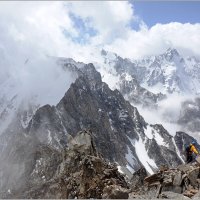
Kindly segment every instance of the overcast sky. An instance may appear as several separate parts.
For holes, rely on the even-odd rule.
[[[137,58],[146,55],[156,54],[164,51],[170,47],[176,48],[182,53],[200,56],[200,31],[199,14],[200,2],[155,2],[149,2],[107,1],[88,1],[61,2],[57,1],[27,2],[23,1],[5,2],[0,1],[0,50],[1,54],[17,55],[21,58],[35,56],[41,53],[56,56],[72,57],[84,61],[90,59],[92,54],[97,50],[103,48],[117,53],[124,57]]]

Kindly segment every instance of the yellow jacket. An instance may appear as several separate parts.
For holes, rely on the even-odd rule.
[[[191,144],[190,147],[190,151],[194,152],[195,154],[199,154],[199,153],[195,147],[195,146]]]

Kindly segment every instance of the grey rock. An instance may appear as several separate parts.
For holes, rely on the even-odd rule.
[[[182,183],[182,175],[181,171],[179,171],[175,174],[174,178],[173,183],[174,186],[180,186]]]
[[[191,164],[182,164],[184,165],[180,165],[176,168],[179,170],[184,172],[185,173],[186,173],[191,170],[192,170],[192,168]]]
[[[161,182],[159,181],[163,180],[163,174],[159,172],[154,174],[150,176],[149,176],[144,179],[144,182],[150,185],[151,184],[157,182]]]
[[[198,167],[194,169],[190,171],[189,171],[187,176],[188,176],[190,183],[193,187],[197,186],[197,178],[199,178],[199,173],[200,171],[199,170],[200,168]]]
[[[134,172],[130,181],[131,183],[131,187],[134,191],[136,188],[139,188],[144,185],[144,180],[147,176],[148,175],[146,170],[143,166],[143,168],[140,168],[138,171]]]
[[[166,185],[165,185],[163,186],[162,187],[162,192],[166,191],[170,191],[176,193],[182,194],[183,189],[182,188],[181,186]]]
[[[200,191],[194,195],[192,199],[197,200],[199,200],[200,198]]]
[[[128,199],[129,196],[128,191],[119,186],[115,186],[112,185],[108,186],[104,188],[102,198],[105,199]]]
[[[170,191],[166,192],[162,192],[162,194],[160,196],[161,199],[176,199],[179,200],[177,199],[182,200],[190,200],[190,198],[184,196],[184,195],[172,192],[168,192]]]

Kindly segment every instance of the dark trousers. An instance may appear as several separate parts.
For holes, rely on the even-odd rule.
[[[187,154],[187,163],[189,163],[193,161],[193,157],[192,154]]]

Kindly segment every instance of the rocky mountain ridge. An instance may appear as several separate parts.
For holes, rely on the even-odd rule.
[[[14,96],[10,101],[4,100],[2,104],[1,116],[2,124],[4,124],[4,116],[9,116],[9,108],[14,113],[11,119],[4,129],[2,127],[0,138],[0,156],[1,160],[0,171],[0,191],[6,191],[6,194],[12,191],[17,191],[29,184],[33,186],[39,181],[44,184],[50,180],[62,161],[60,152],[69,146],[69,136],[74,137],[78,131],[85,129],[92,131],[96,148],[103,158],[117,165],[119,171],[122,171],[129,176],[143,166],[149,174],[153,174],[163,165],[174,167],[184,163],[184,144],[191,142],[193,138],[182,132],[178,132],[174,137],[160,124],[148,124],[140,114],[137,109],[130,104],[130,102],[125,100],[124,96],[129,95],[136,102],[141,103],[146,106],[151,105],[155,105],[160,100],[165,97],[161,94],[156,95],[148,91],[140,86],[138,81],[132,77],[130,81],[127,78],[127,74],[122,75],[121,89],[122,93],[118,90],[111,90],[108,84],[102,81],[101,75],[95,68],[93,64],[78,63],[70,59],[62,59],[56,60],[62,66],[63,72],[71,72],[76,79],[71,85],[57,105],[46,105],[42,106],[29,103],[25,109],[17,104],[18,100],[18,96]],[[51,167],[52,173],[43,169],[38,175],[36,171],[42,160],[47,160],[47,166],[44,162],[44,167]],[[29,182],[30,177],[35,176],[33,182]],[[136,88],[133,95],[131,94],[132,88]],[[50,152],[53,157],[46,158]],[[20,194],[15,193],[16,196]]]
[[[200,192],[199,179],[200,181],[200,166],[196,163],[184,165],[180,165],[174,168],[169,168],[165,165],[161,166],[153,175],[149,175],[145,168],[141,168],[133,173],[130,180],[126,175],[119,172],[116,164],[109,163],[99,153],[94,142],[94,133],[84,130],[86,131],[81,131],[74,137],[69,136],[68,141],[68,146],[60,152],[47,145],[40,144],[32,153],[34,154],[34,164],[31,169],[23,176],[27,176],[25,184],[16,190],[10,189],[0,192],[0,198],[38,198],[42,199],[46,198],[50,199],[65,198],[85,198],[124,199],[132,198],[141,199],[184,199],[188,200],[192,198],[196,200],[199,198]]]
[[[39,145],[37,149],[33,152],[35,156],[34,160],[35,164],[31,171],[27,172],[28,179],[27,179],[25,184],[20,188],[16,190],[9,189],[9,190],[0,193],[0,198],[73,198],[120,198],[128,198],[128,191],[127,193],[128,186],[123,175],[119,173],[116,165],[109,164],[97,153],[92,137],[91,132],[85,131],[80,131],[75,138],[69,138],[69,146],[61,152],[59,152],[45,145]]]
[[[12,130],[20,120],[16,117],[15,123],[10,125],[6,133],[1,135],[1,158],[5,161],[1,168],[1,190],[17,190],[30,178],[27,174],[31,171],[38,165],[34,155],[35,150],[42,146],[50,147],[55,154],[59,154],[62,150],[68,146],[68,135],[74,136],[79,131],[83,129],[89,129],[93,132],[94,142],[99,153],[106,159],[117,164],[120,171],[127,171],[129,175],[141,167],[144,166],[150,174],[154,173],[161,165],[176,166],[182,163],[184,158],[179,152],[184,148],[182,143],[179,147],[180,142],[178,138],[173,137],[166,131],[162,125],[150,125],[146,123],[136,108],[126,101],[119,91],[110,89],[106,83],[102,82],[100,73],[96,71],[94,66],[91,64],[86,65],[82,68],[77,68],[71,64],[66,64],[66,67],[72,68],[78,73],[78,78],[71,86],[59,103],[55,106],[46,105],[39,108],[35,113],[26,128],[20,126],[13,134]],[[187,143],[187,133],[184,135]],[[59,164],[59,159],[54,162]]]

